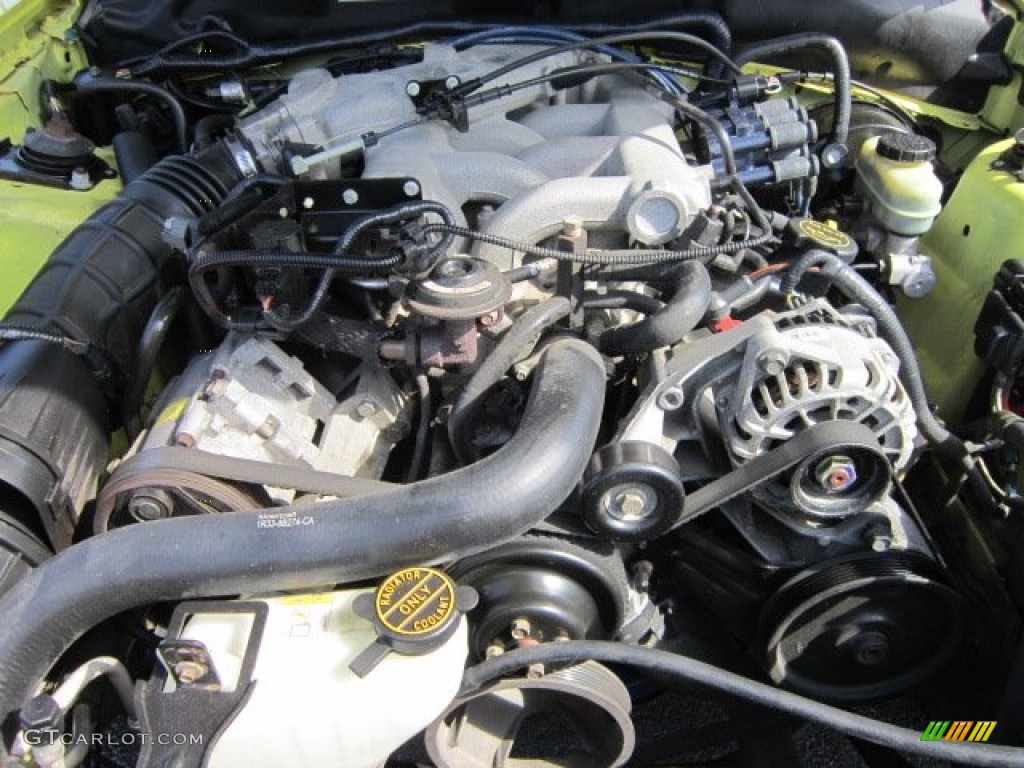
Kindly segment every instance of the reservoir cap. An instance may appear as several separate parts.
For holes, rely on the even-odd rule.
[[[853,261],[859,250],[857,244],[851,236],[828,223],[810,218],[794,218],[789,221],[785,235],[787,241],[797,248],[804,251],[814,249],[824,250],[835,254],[848,263]]]
[[[935,158],[937,151],[936,143],[926,137],[910,133],[887,133],[880,137],[877,146],[877,154],[884,158],[899,162],[929,162]]]
[[[437,649],[447,641],[456,630],[461,615],[475,607],[478,600],[477,593],[471,587],[459,587],[446,573],[433,568],[416,566],[393,573],[381,582],[373,594],[366,593],[358,597],[352,607],[356,614],[372,623],[378,638],[350,664],[350,671],[363,678],[391,651],[406,655],[422,655]]]

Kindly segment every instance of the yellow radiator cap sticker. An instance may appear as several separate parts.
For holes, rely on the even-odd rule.
[[[381,582],[374,593],[365,592],[356,597],[353,606],[354,614],[372,623],[377,638],[350,662],[349,669],[359,677],[365,677],[391,652],[407,655],[420,655],[429,653],[438,648],[454,635],[462,615],[474,608],[479,600],[475,590],[467,586],[458,586],[442,571],[427,566],[412,566],[394,573]]]
[[[375,611],[381,627],[393,634],[407,637],[428,635],[445,630],[449,622],[456,614],[456,585],[446,574],[436,569],[427,567],[412,567],[393,574],[379,585],[374,595]]]

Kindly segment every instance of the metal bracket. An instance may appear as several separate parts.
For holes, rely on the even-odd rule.
[[[212,691],[221,691],[221,681],[214,664],[212,655],[202,642],[188,639],[174,639],[163,641],[157,649],[157,657],[178,687]]]

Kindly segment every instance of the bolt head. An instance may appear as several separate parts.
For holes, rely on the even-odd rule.
[[[891,548],[892,544],[891,539],[886,536],[877,536],[872,539],[871,545],[872,551],[879,553],[887,551]]]
[[[361,418],[367,418],[371,417],[377,413],[377,406],[372,400],[364,400],[356,406],[356,414]]]
[[[648,486],[637,483],[626,483],[610,488],[602,497],[602,505],[609,516],[623,522],[634,522],[646,519],[657,510],[657,494]]]
[[[491,327],[497,324],[501,317],[501,311],[495,310],[479,317],[479,323],[484,327]]]
[[[522,640],[527,638],[531,635],[532,627],[529,619],[523,617],[519,617],[512,620],[510,627],[510,633],[513,639],[518,640]]]
[[[830,144],[823,149],[821,155],[821,159],[824,166],[828,169],[836,169],[842,167],[846,160],[849,153],[846,147],[841,144]]]
[[[546,672],[544,663],[533,663],[527,669],[527,677],[530,679],[538,679],[544,676]]]
[[[444,84],[447,90],[453,90],[460,85],[460,79],[454,75],[450,75],[445,79]]]
[[[310,196],[306,196],[302,201],[302,205],[304,209],[308,210],[313,208],[315,204],[315,200]]]
[[[79,167],[72,171],[69,181],[69,185],[72,189],[79,190],[88,190],[93,186],[91,178],[88,172],[85,168]]]
[[[486,648],[485,654],[485,658],[490,659],[505,654],[505,648],[501,645],[497,643],[493,643]]]
[[[281,424],[279,418],[269,414],[262,424],[257,429],[255,433],[266,439],[270,439],[279,431]]]
[[[682,407],[685,401],[685,394],[679,387],[672,387],[665,390],[658,399],[658,404],[661,409],[667,411],[675,411]]]
[[[883,662],[888,658],[890,650],[890,642],[887,636],[879,632],[865,632],[854,640],[854,645],[853,649],[854,657],[858,663],[864,666],[874,666]]]
[[[574,238],[580,237],[583,232],[584,222],[582,218],[577,216],[568,216],[563,221],[563,235]]]
[[[406,196],[412,198],[419,194],[421,189],[419,184],[413,180],[407,180],[403,185],[403,191]]]
[[[421,88],[420,84],[416,81],[409,81],[406,85],[405,91],[408,96],[414,98],[418,96],[421,92]]]
[[[166,518],[170,516],[173,509],[173,501],[167,493],[160,489],[151,489],[146,491],[138,492],[131,497],[128,506],[129,514],[138,521],[144,522]]]
[[[757,363],[763,372],[771,376],[776,376],[783,373],[788,362],[788,356],[783,350],[766,350],[757,357]]]
[[[357,191],[352,188],[346,188],[342,194],[342,199],[345,204],[350,205],[355,205],[360,199]]]
[[[27,701],[19,712],[20,725],[25,730],[52,730],[60,727],[63,719],[59,704],[52,696],[45,694],[40,694]]]
[[[193,660],[183,660],[174,665],[174,674],[180,684],[187,685],[192,684],[207,674],[207,668],[205,665]]]
[[[855,463],[847,456],[835,456],[825,459],[820,463],[815,471],[815,477],[820,486],[828,492],[842,492],[847,490],[857,482],[857,472]]]

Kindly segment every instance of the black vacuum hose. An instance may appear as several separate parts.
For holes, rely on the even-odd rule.
[[[359,237],[369,229],[379,226],[399,224],[429,214],[440,216],[445,225],[455,225],[455,216],[443,203],[427,200],[420,200],[397,205],[379,212],[368,214],[358,220],[345,231],[338,240],[333,250],[333,257],[337,258],[340,268],[344,268],[343,262],[354,263],[360,261],[350,255]],[[313,318],[325,301],[337,270],[330,265],[323,273],[305,309],[301,312],[284,314],[273,308],[264,311],[263,318],[276,329],[288,332],[296,330]],[[437,243],[422,243],[406,250],[406,255],[411,257],[416,271],[426,271],[432,268],[448,249],[454,239],[454,235],[446,233]],[[375,266],[396,266],[400,259],[394,255],[388,255],[374,262],[366,269],[371,269]]]
[[[253,44],[226,30],[215,30],[184,37],[166,46],[156,53],[139,59],[129,67],[134,77],[168,73],[243,69],[283,59],[336,52],[340,50],[367,47],[382,42],[431,39],[443,35],[454,35],[501,28],[506,25],[451,20],[417,22],[400,27],[359,33],[350,36],[281,44]],[[711,44],[728,53],[732,44],[731,31],[720,14],[706,11],[683,12],[637,25],[584,24],[568,26],[570,30],[586,35],[607,35],[615,33],[681,29],[689,29],[702,34]],[[215,48],[234,48],[232,53],[197,56],[193,51],[196,43],[209,43]]]
[[[740,66],[750,62],[809,48],[823,50],[831,56],[834,81],[834,113],[832,139],[835,143],[846,146],[848,140],[850,120],[852,109],[852,86],[849,60],[845,49],[840,41],[830,35],[803,33],[761,42],[746,48],[734,58]]]
[[[179,152],[186,153],[189,147],[187,133],[188,123],[185,111],[180,102],[172,93],[153,83],[139,80],[110,77],[98,77],[88,76],[76,80],[73,84],[74,91],[80,95],[111,93],[130,94],[135,95],[142,94],[150,96],[164,103],[169,110],[174,127],[175,141]]]
[[[750,679],[713,665],[666,651],[621,643],[593,641],[569,641],[510,651],[467,670],[463,680],[462,694],[469,693],[494,680],[506,677],[533,664],[579,663],[592,660],[634,667],[657,675],[697,684],[755,704],[827,726],[850,736],[905,753],[976,766],[1024,767],[1024,749],[992,744],[945,741],[930,742],[922,741],[921,733],[850,712]]]
[[[832,253],[812,249],[794,262],[780,284],[780,290],[785,294],[792,293],[808,270],[816,266],[825,267],[829,278],[847,298],[864,306],[877,322],[879,335],[890,345],[900,361],[899,377],[914,408],[921,433],[941,457],[956,464],[983,506],[993,510],[998,509],[999,503],[985,479],[974,462],[964,442],[939,422],[932,412],[918,361],[913,346],[893,308],[859,273]]]
[[[144,330],[138,346],[136,368],[123,397],[121,405],[121,417],[130,441],[134,440],[142,429],[141,414],[146,389],[155,370],[159,356],[174,321],[182,305],[184,297],[184,289],[180,286],[175,286],[159,300]]]
[[[602,352],[613,357],[647,352],[677,343],[687,333],[697,326],[706,313],[711,301],[711,283],[707,270],[701,262],[692,261],[681,264],[674,294],[662,309],[637,322],[607,330],[601,335],[599,345]]]
[[[112,145],[118,170],[121,176],[122,182],[126,186],[142,176],[158,162],[157,152],[152,140],[147,134],[137,130],[127,130],[115,134],[112,140]]]
[[[547,346],[534,375],[534,382],[521,424],[512,439],[495,454],[462,469],[405,486],[384,494],[265,510],[174,518],[129,526],[85,540],[41,564],[0,601],[0,716],[7,717],[19,710],[61,654],[84,632],[114,615],[137,606],[157,602],[316,587],[376,577],[400,567],[459,559],[511,540],[543,521],[573,491],[590,457],[599,428],[604,403],[605,371],[601,358],[586,342],[565,338]]]
[[[813,267],[825,267],[828,277],[847,298],[865,307],[877,322],[879,335],[890,345],[900,361],[899,377],[914,407],[922,434],[934,447],[948,446],[952,441],[960,443],[933,415],[914,348],[893,308],[860,274],[834,254],[814,248],[798,258],[788,270],[780,285],[780,292],[791,295],[807,271]]]

